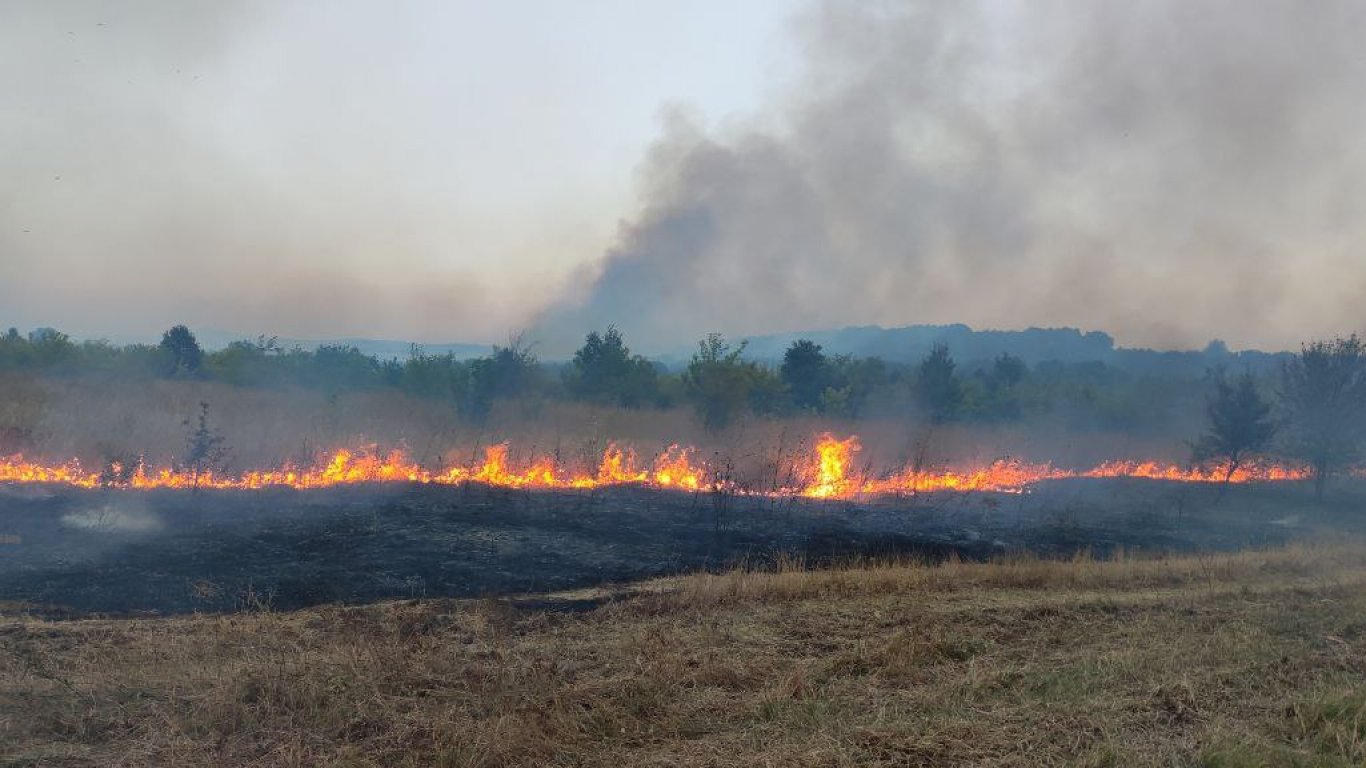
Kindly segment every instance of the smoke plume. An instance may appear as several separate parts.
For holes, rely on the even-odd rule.
[[[860,323],[966,322],[977,326],[1073,325],[1111,330],[1126,344],[1197,345],[1216,335],[1237,344],[1292,345],[1305,336],[1356,329],[1366,289],[1361,243],[1366,241],[1366,57],[1359,52],[1366,29],[1366,5],[1351,0],[1094,3],[1055,2],[823,3],[797,20],[805,70],[781,105],[745,126],[711,129],[674,113],[641,167],[639,212],[622,223],[617,243],[566,299],[545,313],[538,333],[553,346],[573,344],[576,334],[615,322],[641,348],[672,346],[710,331],[747,334]]]

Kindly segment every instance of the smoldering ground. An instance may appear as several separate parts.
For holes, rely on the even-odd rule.
[[[160,517],[150,511],[145,504],[134,498],[112,498],[67,512],[61,518],[62,525],[69,528],[97,533],[150,533],[158,531],[164,526]]]
[[[1310,503],[1307,490],[1295,484],[1234,486],[1222,500],[1218,487],[1118,479],[1051,482],[1029,494],[953,493],[881,498],[857,502],[767,498],[620,487],[588,492],[515,490],[482,486],[355,487],[306,491],[279,489],[250,492],[169,490],[142,492],[57,488],[41,499],[0,496],[1,534],[14,537],[0,554],[0,601],[96,612],[168,612],[288,609],[325,602],[427,597],[504,595],[631,582],[641,578],[746,564],[759,568],[784,559],[817,566],[872,559],[965,557],[975,559],[1023,551],[1065,557],[1085,549],[1101,556],[1118,550],[1155,553],[1267,546],[1319,535],[1326,529],[1360,532],[1360,487],[1342,488],[1325,507],[1314,507],[1311,526],[1286,516]],[[140,529],[151,518],[163,523],[156,530]]]

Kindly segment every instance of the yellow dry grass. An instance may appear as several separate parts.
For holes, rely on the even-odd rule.
[[[0,620],[0,765],[675,766],[1032,765],[1359,765],[1366,761],[1366,544],[1338,543],[1218,555],[1051,562],[1022,557],[995,563],[865,564],[834,570],[700,574],[630,586],[586,614],[532,610],[508,601],[424,601],[271,613],[148,619],[45,620],[13,609]]]

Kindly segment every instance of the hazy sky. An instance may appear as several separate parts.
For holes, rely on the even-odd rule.
[[[179,321],[255,334],[384,336],[428,340],[502,340],[558,294],[573,268],[599,259],[631,206],[632,172],[659,131],[662,110],[680,104],[711,124],[754,109],[786,64],[788,0],[417,2],[6,2],[0,14],[0,325],[53,325],[87,335],[146,334]]]
[[[709,331],[743,334],[869,323],[965,322],[980,327],[1067,325],[1110,331],[1125,343],[1197,347],[1216,335],[1238,346],[1288,347],[1305,337],[1363,329],[1366,303],[1366,5],[1354,0],[1157,0],[1132,4],[1084,0],[899,2],[634,0],[467,2],[0,2],[0,325],[53,325],[81,336],[148,337],[176,322],[249,334],[495,341],[526,327],[550,349],[612,322],[644,349],[683,345]]]

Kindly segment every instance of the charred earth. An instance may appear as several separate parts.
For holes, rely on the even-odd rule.
[[[586,491],[526,491],[483,486],[366,486],[313,490],[212,491],[164,490],[144,492],[47,486],[0,488],[0,599],[58,611],[130,614],[298,608],[328,602],[360,602],[388,598],[463,597],[552,591],[746,563],[760,567],[784,557],[819,565],[870,557],[985,558],[1018,550],[1059,557],[1086,550],[1101,556],[1117,548],[1150,552],[1228,549],[1279,544],[1354,517],[1356,490],[1345,490],[1327,507],[1317,506],[1299,483],[1236,486],[1221,498],[1216,486],[1133,479],[1073,479],[1043,483],[1028,493],[937,493],[850,502],[618,487]]]

